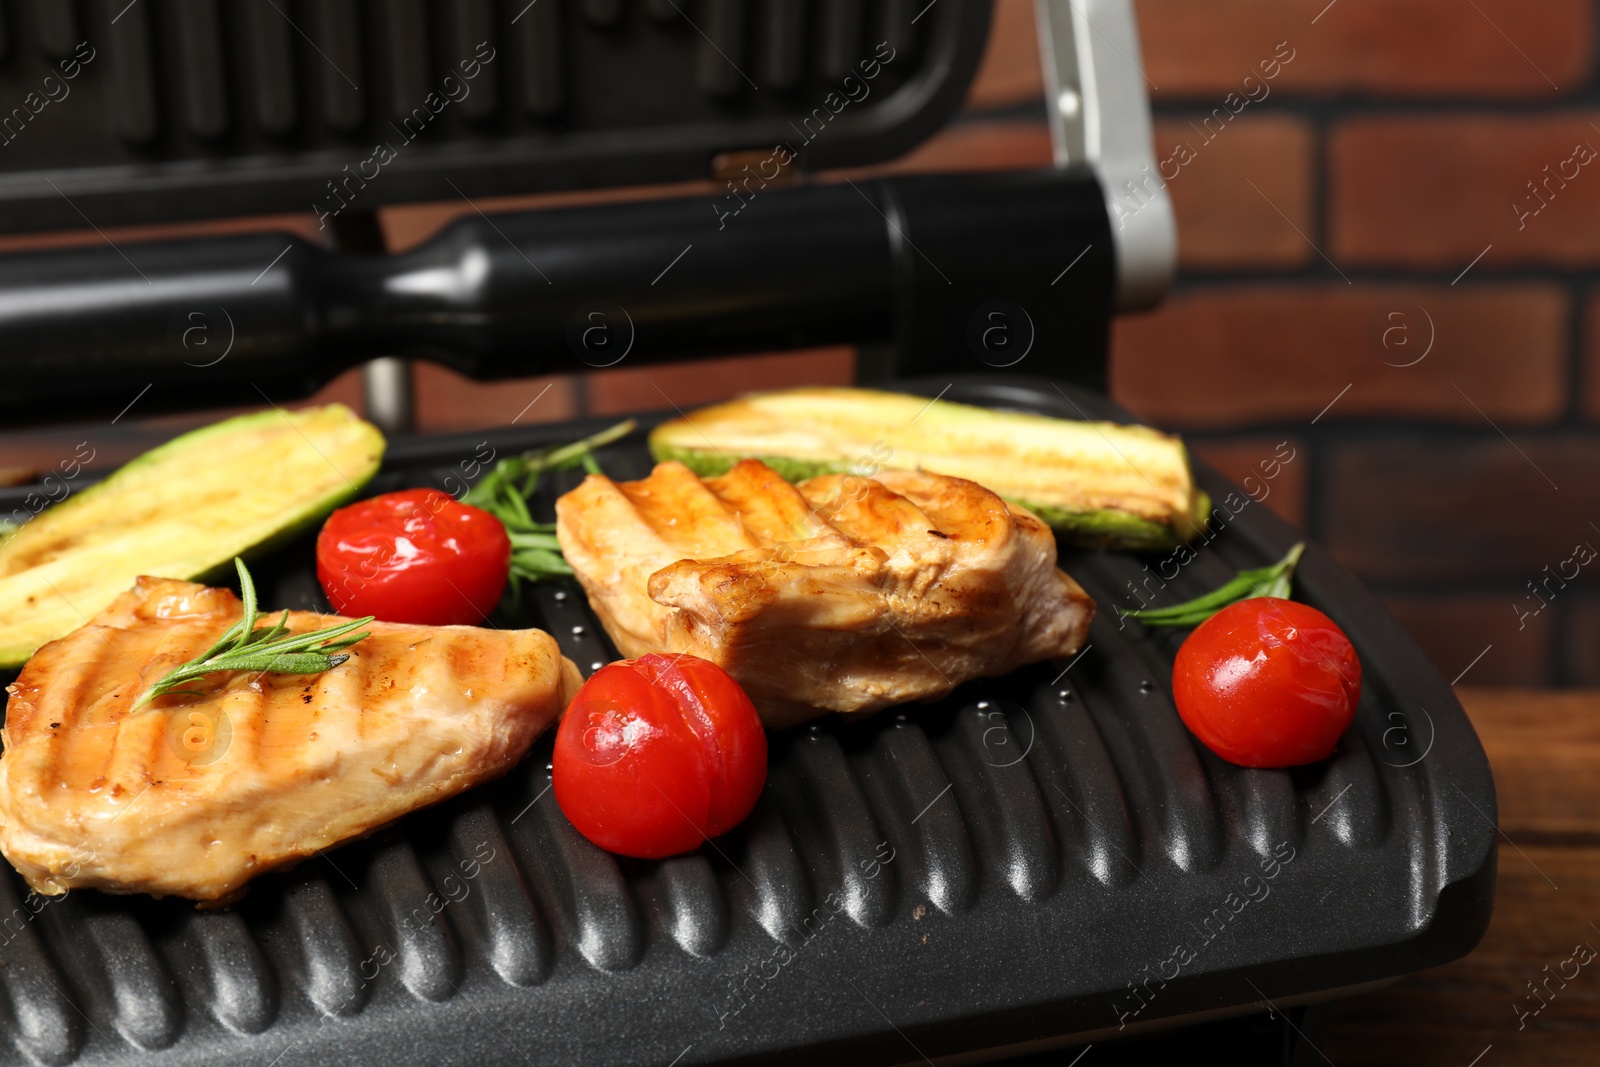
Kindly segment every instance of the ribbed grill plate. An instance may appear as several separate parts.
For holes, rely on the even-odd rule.
[[[1469,951],[1486,926],[1493,894],[1496,801],[1484,753],[1448,687],[1373,597],[1313,546],[1301,566],[1296,594],[1334,616],[1357,645],[1365,671],[1357,721],[1328,763],[1291,772],[1246,770],[1218,761],[1184,730],[1169,699],[1170,664],[1180,637],[1119,628],[1113,605],[1136,606],[1126,583],[1174,570],[1164,559],[1075,551],[1064,562],[1102,609],[1083,656],[967,685],[941,704],[773,735],[767,794],[746,825],[691,855],[656,863],[619,860],[589,845],[567,823],[549,791],[549,737],[513,775],[287,873],[261,878],[235,909],[200,913],[186,903],[79,893],[42,904],[7,867],[0,879],[0,1016],[14,1062],[200,1064],[220,1063],[644,1064],[897,1062],[1099,1031],[1362,983],[1441,963]],[[396,442],[374,492],[419,484],[455,485],[486,446],[501,455],[589,430],[582,424]],[[1168,581],[1163,597],[1185,598],[1283,554],[1296,532],[1252,502]],[[614,655],[575,585],[538,588],[529,612],[586,672]],[[264,604],[311,608],[320,598],[304,541],[258,564]],[[1051,387],[958,381],[947,398],[1075,416]],[[642,477],[650,460],[637,442],[602,457],[613,476]],[[1115,414],[1103,398],[1072,394],[1086,412]],[[1209,472],[1202,479],[1219,502],[1231,488]]]

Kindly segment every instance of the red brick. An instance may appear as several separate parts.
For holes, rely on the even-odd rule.
[[[1301,94],[1368,93],[1406,97],[1541,97],[1559,92],[1571,92],[1587,84],[1594,57],[1595,16],[1590,0],[1543,0],[1536,6],[1514,0],[1476,0],[1479,10],[1457,0],[1408,0],[1403,4],[1373,0],[1341,0],[1323,13],[1328,0],[1215,0],[1201,5],[1189,0],[1138,0],[1136,5],[1145,67],[1155,100],[1217,96],[1219,100],[1287,40],[1295,55],[1271,84],[1272,89]],[[973,109],[1004,107],[1041,99],[1043,84],[1032,0],[997,0],[989,41],[966,105]]]
[[[599,371],[587,375],[588,409],[593,414],[615,414],[692,407],[756,390],[819,384],[851,384],[854,372],[854,349],[842,346],[785,353]]]
[[[1297,437],[1253,436],[1191,440],[1188,445],[1194,454],[1237,484],[1242,484],[1247,477],[1255,480],[1250,483],[1253,498],[1262,501],[1280,517],[1303,530],[1307,528],[1307,503],[1311,466],[1310,454],[1305,441]],[[1286,464],[1279,463],[1276,476],[1269,480],[1263,479],[1262,463],[1274,459],[1279,444],[1286,441],[1293,449],[1294,460]],[[1257,486],[1265,487],[1268,495],[1263,499]]]
[[[942,129],[906,155],[889,163],[830,174],[828,177],[949,171],[1006,170],[1052,166],[1053,154],[1048,127],[1041,121],[1013,120],[974,120],[959,122]]]
[[[378,212],[387,248],[392,252],[403,252],[426,241],[455,219],[482,211],[486,214],[541,210],[646,199],[718,194],[725,191],[709,180],[661,185],[598,189],[583,189],[565,192],[477,198],[470,204],[460,199],[446,201],[384,206]]]
[[[1562,434],[1544,437],[1513,433],[1509,440],[1487,429],[1466,439],[1404,434],[1322,446],[1319,533],[1324,544],[1348,567],[1367,580],[1411,585],[1463,581],[1505,581],[1509,589],[1527,594],[1526,582],[1544,580],[1546,566],[1559,571],[1581,542],[1600,548],[1600,531],[1592,524],[1600,517],[1600,435]],[[1579,569],[1576,582],[1583,586],[1600,580],[1600,559]]]
[[[1447,682],[1466,672],[1462,685],[1551,685],[1555,680],[1554,645],[1556,630],[1554,610],[1520,620],[1512,606],[1516,599],[1514,589],[1502,595],[1390,595],[1383,598],[1388,609],[1422,647]]]
[[[1179,265],[1190,268],[1291,267],[1309,262],[1317,254],[1300,233],[1314,234],[1312,154],[1314,137],[1307,121],[1282,114],[1245,112],[1219,131],[1203,127],[1204,113],[1191,119],[1165,118],[1155,122],[1154,138],[1156,157],[1174,205],[1178,228]]]
[[[969,91],[966,107],[972,110],[994,109],[1042,100],[1043,81],[1039,48],[1037,42],[1033,0],[996,0],[990,34],[982,61]]]
[[[1114,326],[1112,393],[1130,409],[1158,423],[1178,427],[1232,427],[1264,422],[1311,421],[1338,397],[1320,423],[1378,416],[1436,420],[1489,429],[1472,402],[1502,425],[1547,423],[1565,410],[1567,298],[1557,286],[1534,283],[1485,286],[1348,286],[1337,284],[1211,287],[1181,292],[1150,315],[1120,318]],[[1431,316],[1435,344],[1426,349]],[[1423,355],[1414,366],[1395,366]]]
[[[16,466],[42,472],[54,469],[60,461],[74,456],[78,442],[85,442],[95,450],[92,464],[85,465],[97,476],[103,476],[129,460],[189,430],[264,407],[256,390],[244,385],[239,396],[240,406],[143,417],[137,404],[114,425],[104,419],[93,422],[0,432],[0,454],[6,467]],[[309,398],[292,401],[282,397],[271,398],[289,411],[314,404],[342,403],[359,413],[363,410],[359,369],[343,373]],[[158,383],[144,399],[152,398],[161,387]]]
[[[578,381],[571,375],[492,382],[475,382],[441,366],[419,361],[413,367],[417,427],[422,432],[439,432],[509,424],[514,421],[525,424],[566,420],[577,416]]]
[[[1329,256],[1343,267],[1362,265],[1429,267],[1459,272],[1488,248],[1475,270],[1507,264],[1548,263],[1572,266],[1600,264],[1600,158],[1581,166],[1570,160],[1579,144],[1600,152],[1600,112],[1573,111],[1509,117],[1466,116],[1374,118],[1350,121],[1335,129],[1329,144]],[[1549,182],[1543,201],[1530,191],[1529,182]],[[1562,187],[1559,168],[1575,175]],[[1545,204],[1536,214],[1520,217],[1516,205],[1529,213]]]
[[[286,408],[293,409],[308,405],[317,405],[331,403],[342,403],[358,413],[364,413],[364,405],[361,370],[357,368],[344,372],[307,399],[284,404]]]
[[[128,419],[113,427],[103,421],[93,426],[83,425],[43,428],[0,434],[0,451],[7,465],[37,473],[55,471],[60,463],[72,459],[82,442],[93,449],[92,460],[84,466],[94,476],[103,477],[127,461],[177,435],[182,430],[153,430]],[[196,426],[207,420],[196,420]]]
[[[1279,42],[1288,42],[1294,57],[1271,84],[1273,92],[1309,94],[1364,93],[1406,97],[1542,97],[1577,91],[1588,84],[1594,56],[1595,14],[1592,0],[1474,0],[1473,4],[1457,0],[1237,0],[1137,0],[1147,77],[1156,84],[1155,98],[1219,95],[1238,89],[1245,74],[1261,70],[1257,64],[1272,57]]]
[[[173,241],[224,235],[270,232],[291,233],[313,243],[323,243],[326,233],[319,231],[315,217],[309,211],[302,213],[178,222],[105,228],[101,231],[92,228],[34,233],[0,235],[0,253],[89,246],[104,246],[108,241],[121,248],[144,242]]]

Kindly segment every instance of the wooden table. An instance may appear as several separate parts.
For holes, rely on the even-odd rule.
[[[1409,977],[1391,988],[1338,1004],[1324,1054],[1337,1067],[1364,1065],[1447,1065],[1451,1067],[1523,1065],[1600,1065],[1600,956],[1581,962],[1600,949],[1600,691],[1458,690],[1494,768],[1502,833],[1495,912],[1486,936],[1474,953],[1454,963]]]

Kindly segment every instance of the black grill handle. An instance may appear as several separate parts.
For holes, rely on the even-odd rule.
[[[378,355],[431,359],[481,381],[836,343],[889,345],[890,376],[1008,367],[1103,388],[1115,269],[1104,198],[1086,169],[1003,174],[922,176],[742,191],[737,195],[632,202],[459,219],[427,244],[399,256],[369,256],[329,251],[291,236],[274,234],[26,253],[0,258],[0,416],[12,424],[72,419],[117,412],[148,387],[139,412],[286,401],[304,397],[341,372]]]

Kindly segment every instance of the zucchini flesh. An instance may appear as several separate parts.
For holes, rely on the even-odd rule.
[[[277,410],[240,416],[191,431],[129,462],[103,481],[78,492],[24,524],[0,544],[0,669],[20,666],[40,646],[79,627],[144,575],[189,579],[204,578],[242,556],[298,534],[356,495],[378,470],[385,444],[380,432],[341,404],[288,412]]]
[[[848,388],[804,388],[750,395],[659,425],[649,437],[656,460],[680,460],[703,477],[724,472],[742,458],[759,458],[791,482],[824,473],[872,474],[882,468],[921,469],[976,481],[1008,500],[1031,509],[1074,546],[1159,551],[1201,534],[1211,502],[1195,485],[1187,451],[1179,438],[1146,427],[1059,419],[1028,413],[1006,412],[903,394]]]

